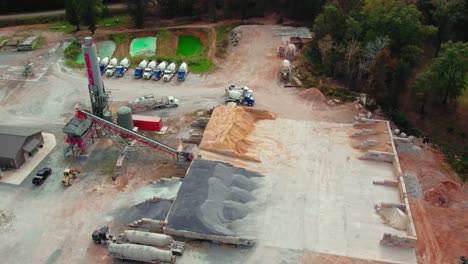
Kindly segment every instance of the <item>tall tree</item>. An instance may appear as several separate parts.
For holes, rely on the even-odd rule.
[[[464,42],[448,42],[443,44],[441,48],[442,53],[441,53],[440,57],[436,58],[430,68],[431,71],[435,73],[437,80],[434,80],[434,84],[437,85],[442,93],[443,99],[442,103],[446,104],[449,98],[452,99],[457,99],[468,86],[468,43]]]
[[[76,26],[76,31],[80,31],[80,25],[81,21],[80,12],[80,1],[78,0],[66,0],[65,3],[65,11],[67,20],[71,25]]]
[[[143,28],[144,24],[145,17],[149,3],[153,1],[149,0],[127,0],[126,3],[128,12],[134,22],[136,27],[139,28]]]
[[[90,30],[92,34],[93,35],[97,27],[96,25],[98,21],[99,13],[99,9],[102,4],[102,0],[81,0],[81,13],[84,24],[88,26],[88,30]]]

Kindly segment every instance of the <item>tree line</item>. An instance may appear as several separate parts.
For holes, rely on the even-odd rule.
[[[398,108],[400,94],[405,90],[414,70],[422,66],[423,58],[428,66],[416,75],[416,79],[410,86],[420,107],[420,113],[424,115],[425,103],[432,100],[439,100],[441,104],[456,100],[467,87],[468,47],[466,42],[467,38],[468,7],[466,0],[423,0],[412,3],[400,0],[337,0],[326,4],[321,12],[316,18],[313,25],[314,39],[306,53],[307,58],[317,72],[343,81],[352,89],[365,92],[375,98],[377,103],[387,109],[394,109]]]

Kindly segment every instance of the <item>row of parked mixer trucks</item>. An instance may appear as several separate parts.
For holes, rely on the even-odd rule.
[[[182,62],[179,66],[179,68],[175,62],[169,64],[167,61],[163,61],[158,64],[156,60],[149,61],[147,60],[142,60],[134,72],[134,77],[138,79],[142,78],[148,80],[150,79],[155,80],[160,80],[161,78],[165,81],[170,81],[177,73],[177,81],[184,81],[188,72],[188,66],[186,62]],[[121,77],[127,72],[130,67],[130,62],[128,58],[123,58],[119,64],[117,58],[113,58],[109,60],[109,56],[102,59],[98,58],[101,74],[105,74],[106,76],[111,77],[115,75],[117,77]]]

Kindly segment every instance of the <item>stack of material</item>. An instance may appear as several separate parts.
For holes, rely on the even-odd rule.
[[[200,147],[205,150],[246,160],[255,161],[259,161],[257,158],[246,155],[252,143],[247,138],[251,132],[255,129],[255,122],[264,119],[276,119],[275,115],[270,112],[263,110],[233,106],[221,106],[215,109],[205,131]]]
[[[260,177],[260,174],[230,165],[225,163],[205,160],[194,160],[185,178],[168,215],[165,230],[166,234],[191,238],[206,239],[227,243],[240,244],[247,244],[245,239],[239,238],[233,228],[235,222],[245,217],[250,213],[251,209],[248,203],[255,199],[251,192],[257,188],[257,184],[254,180],[255,177]]]

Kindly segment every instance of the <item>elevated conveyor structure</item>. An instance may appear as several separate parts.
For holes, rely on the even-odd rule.
[[[89,119],[90,121],[104,129],[109,130],[122,136],[129,139],[135,140],[145,145],[170,155],[176,158],[177,163],[184,163],[191,162],[194,155],[191,153],[179,151],[172,147],[150,138],[130,130],[108,121],[93,114],[85,110],[77,109],[77,113],[76,115],[78,118]]]

